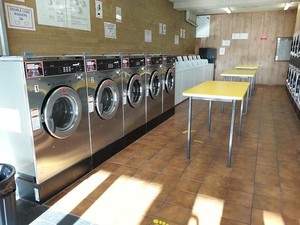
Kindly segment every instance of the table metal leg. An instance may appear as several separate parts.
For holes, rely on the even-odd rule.
[[[188,117],[188,133],[187,148],[187,153],[186,157],[189,161],[190,160],[190,156],[191,140],[191,128],[192,112],[192,97],[189,97],[189,102]]]
[[[252,85],[253,87],[252,83],[253,81],[251,77],[250,76],[248,81],[250,82],[250,86],[249,90],[250,88],[249,93],[251,99],[252,96]]]
[[[235,110],[236,100],[233,100],[232,103],[232,110],[231,123],[230,128],[229,145],[228,155],[227,164],[228,169],[231,165],[231,161],[232,147],[233,132],[234,126]]]
[[[211,117],[212,105],[212,101],[209,101],[209,105],[208,116],[208,130],[210,133],[211,123]]]
[[[242,121],[243,109],[244,100],[241,101],[240,116],[239,125],[238,132],[239,137],[241,134]]]
[[[248,87],[247,92],[246,103],[245,112],[247,115],[248,110],[249,96],[249,89]]]

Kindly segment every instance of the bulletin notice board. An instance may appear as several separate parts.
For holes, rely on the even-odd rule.
[[[292,42],[292,37],[278,37],[277,39],[277,43],[275,55],[275,61],[289,61],[290,57],[291,46]]]

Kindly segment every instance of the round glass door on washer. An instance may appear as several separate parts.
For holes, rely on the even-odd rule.
[[[120,57],[111,55],[109,56],[101,55],[103,56],[87,56],[85,59],[87,79],[87,87],[89,103],[90,127],[90,135],[91,137],[90,142],[92,153],[93,167],[97,166],[110,157],[120,149],[122,149],[120,141],[123,136],[123,121],[122,98],[122,79],[120,70],[121,68],[121,61]]]
[[[68,137],[74,133],[79,125],[81,120],[82,112],[82,106],[81,101],[78,95],[74,90],[69,87],[60,87],[53,91],[53,92],[49,97],[46,102],[44,110],[44,114],[45,126],[48,132],[54,137],[59,139],[63,139]]]
[[[147,125],[149,128],[153,128],[157,125],[158,125],[154,120],[152,124],[147,123],[153,120],[162,114],[162,93],[161,89],[162,85],[161,83],[162,79],[161,72],[162,57],[161,56],[153,55],[155,56],[150,55],[146,57],[146,69],[147,73],[146,80],[147,95],[146,100],[146,109]]]
[[[169,114],[173,115],[174,113],[175,99],[175,70],[174,72],[175,66],[175,56],[163,56],[163,60],[162,73],[163,82],[162,101],[163,101],[162,108],[162,112],[164,113],[170,110],[170,108],[172,112]]]
[[[145,125],[146,121],[145,106],[145,59],[143,55],[130,55],[128,56],[122,56],[122,64],[123,86],[124,87],[123,94],[124,123],[125,146],[131,143],[141,136],[146,133],[146,129]]]

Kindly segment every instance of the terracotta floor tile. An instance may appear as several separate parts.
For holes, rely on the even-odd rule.
[[[228,189],[233,190],[241,191],[247,193],[252,194],[254,191],[254,183],[246,181],[233,178],[230,181],[228,188]]]
[[[159,211],[154,217],[167,223],[174,223],[179,225],[182,224],[189,211],[190,210],[181,206],[165,202],[161,207]]]
[[[227,219],[223,218],[222,217],[220,225],[246,225],[246,223],[242,223]]]
[[[277,168],[278,167],[272,167],[259,164],[256,167],[256,175],[265,175],[274,176],[278,176],[278,172],[279,172]]]
[[[279,200],[278,197],[274,198],[262,196],[254,195],[253,198],[253,208],[258,209],[264,210],[276,213],[281,213],[282,206],[282,202],[280,198]]]
[[[260,173],[259,173],[255,175],[255,183],[263,184],[268,185],[272,185],[278,187],[280,186],[280,180],[279,176],[271,176],[266,174]]]
[[[137,168],[127,166],[123,165],[125,166],[121,166],[113,172],[114,174],[119,175],[125,175],[130,177],[131,176],[137,171]]]
[[[201,182],[185,179],[180,179],[178,183],[176,184],[175,189],[176,189],[192,193],[198,193],[199,190],[202,184]]]
[[[251,208],[249,208],[242,206],[237,205],[225,202],[224,206],[223,215],[222,217],[227,219],[242,223],[249,224],[250,224],[251,218]]]
[[[192,208],[194,204],[196,198],[196,194],[190,193],[176,189],[175,189],[170,192],[168,197],[167,197],[166,201],[174,204],[182,206],[186,208]]]
[[[199,194],[220,199],[224,199],[224,197],[226,190],[226,185],[223,184],[223,185],[212,183],[204,183],[201,187],[200,191],[199,189]]]
[[[251,207],[252,205],[252,199],[253,195],[248,193],[243,192],[235,190],[229,190],[231,189],[227,190],[225,197],[225,201],[231,203],[232,203],[243,206],[247,207]]]
[[[281,199],[281,189],[278,187],[270,185],[258,184],[259,183],[255,184],[254,189],[255,190],[254,193],[255,195],[262,196],[268,198]]]
[[[283,214],[288,217],[291,218],[295,219],[300,220],[300,204],[298,201],[297,203],[293,202],[284,201],[283,206]]]

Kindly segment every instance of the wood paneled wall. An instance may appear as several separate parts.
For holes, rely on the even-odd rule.
[[[102,0],[103,6],[103,19],[96,18],[95,14],[95,1],[90,1],[90,9],[91,31],[85,31],[73,29],[69,29],[51,26],[39,25],[37,17],[35,0],[27,0],[23,2],[19,2],[14,0],[4,0],[3,3],[9,3],[27,6],[33,8],[35,13],[35,17],[36,31],[27,31],[7,28],[7,32],[10,54],[13,55],[19,55],[26,51],[31,52],[35,55],[77,54],[81,54],[85,52],[92,54],[135,53],[153,53],[176,54],[190,54],[194,52],[195,40],[195,28],[185,21],[185,15],[183,11],[178,11],[173,9],[173,3],[166,0],[151,0],[147,1],[143,0]],[[117,27],[117,39],[109,39],[104,37],[104,22],[108,22],[115,23]],[[180,29],[185,29],[185,38],[180,38],[179,45],[174,45],[174,35],[180,35]],[[115,17],[116,7],[122,8],[122,23],[117,23]],[[152,43],[145,42],[144,37],[145,29],[152,31]],[[166,24],[167,31],[165,35],[159,34],[159,23]]]
[[[257,74],[257,83],[272,85],[285,84],[286,75],[288,66],[288,62],[275,62],[275,51],[278,37],[292,37],[294,32],[297,10],[290,10],[288,11],[276,11],[264,12],[242,13],[233,14],[211,15],[210,31],[210,37],[206,38],[196,39],[195,52],[197,55],[200,47],[210,47],[219,49],[222,45],[222,40],[231,40],[231,44],[229,47],[225,47],[225,55],[217,55],[217,65],[215,73],[217,80],[221,80],[220,73],[223,71],[233,68],[238,64],[259,64],[260,68]],[[248,40],[232,40],[232,33],[248,33]],[[261,40],[261,36],[266,36],[268,40]]]
[[[295,32],[300,31],[300,5],[299,3],[298,8],[297,15],[295,27]]]

